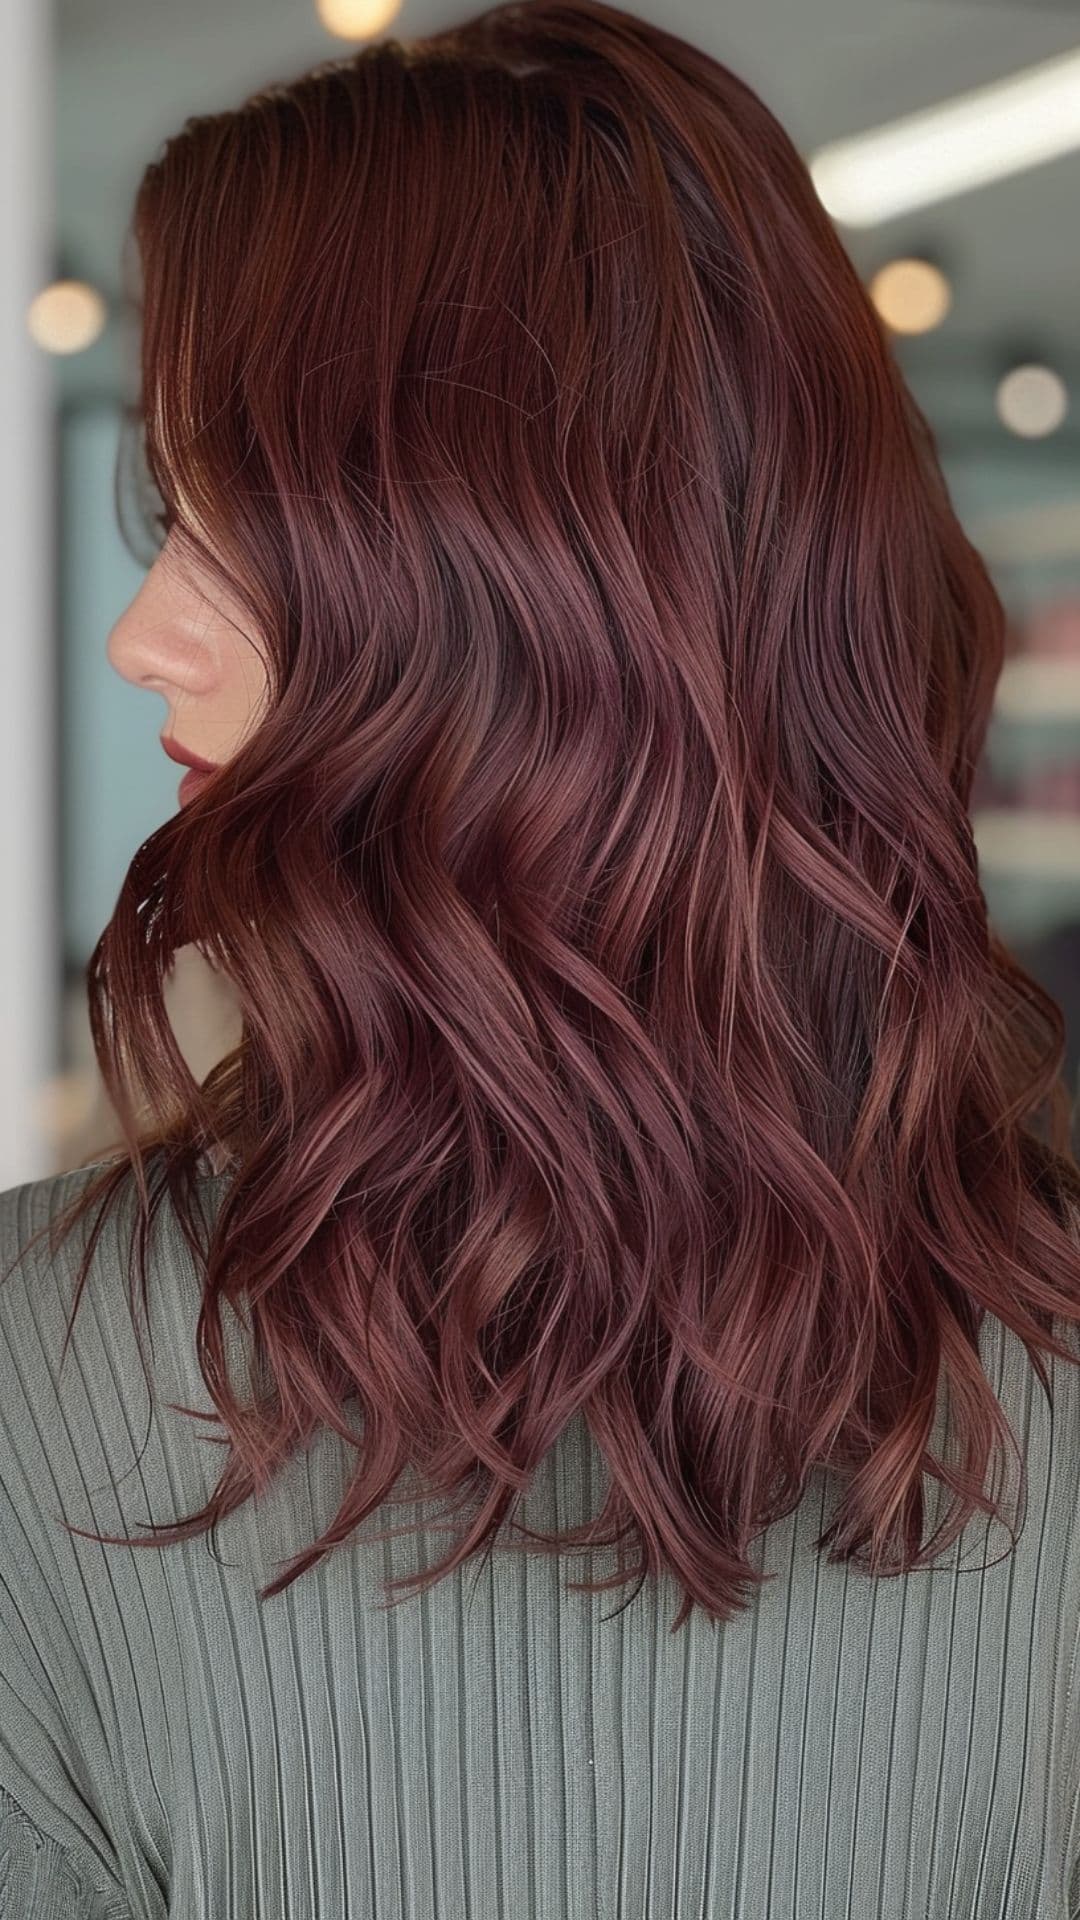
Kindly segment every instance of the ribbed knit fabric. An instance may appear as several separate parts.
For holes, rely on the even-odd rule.
[[[567,1591],[588,1566],[504,1549],[387,1610],[381,1580],[438,1557],[435,1533],[375,1544],[363,1534],[262,1606],[256,1589],[333,1515],[352,1456],[325,1430],[257,1505],[250,1502],[216,1533],[166,1549],[105,1546],[66,1534],[60,1522],[127,1533],[195,1512],[215,1486],[225,1449],[166,1401],[211,1410],[194,1351],[198,1278],[178,1225],[166,1215],[155,1237],[150,1292],[152,1399],[139,1361],[122,1262],[132,1213],[101,1235],[63,1372],[59,1366],[81,1233],[51,1259],[42,1241],[0,1286],[0,1914],[26,1920],[572,1920],[1073,1920],[1079,1912],[1080,1377],[1055,1364],[1053,1419],[1022,1347],[994,1321],[983,1332],[986,1362],[1026,1457],[1029,1498],[1018,1549],[980,1520],[934,1569],[883,1581],[824,1561],[814,1548],[835,1496],[823,1480],[759,1544],[771,1580],[739,1619],[717,1628],[698,1612],[673,1636],[679,1591],[672,1580],[593,1595]],[[542,1530],[597,1510],[606,1470],[579,1421],[544,1461],[519,1517]],[[90,1168],[0,1195],[3,1265]],[[211,1206],[228,1174],[200,1186]]]

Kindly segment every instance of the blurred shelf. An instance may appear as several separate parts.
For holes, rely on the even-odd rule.
[[[1080,557],[1080,500],[1074,495],[1061,499],[1048,499],[1017,506],[995,513],[979,514],[973,517],[970,530],[973,539],[993,565],[1022,565],[1038,560]]]
[[[1038,722],[1051,725],[1080,723],[1080,658],[1023,655],[1006,661],[998,682],[994,708],[995,718],[1003,721]]]
[[[1027,879],[1074,883],[1080,888],[1080,815],[1044,812],[1031,808],[984,808],[973,814],[973,828],[981,866],[1002,874]]]

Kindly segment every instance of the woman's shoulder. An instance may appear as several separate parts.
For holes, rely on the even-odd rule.
[[[138,1248],[141,1203],[133,1173],[120,1177],[106,1209],[93,1199],[68,1231],[54,1232],[85,1190],[112,1161],[101,1160],[0,1191],[0,1445],[17,1446],[20,1428],[28,1417],[62,1444],[64,1433],[99,1431],[108,1452],[127,1450],[131,1431],[145,1431],[150,1392],[160,1404],[211,1405],[198,1366],[195,1331],[201,1297],[200,1269],[168,1194],[162,1195],[145,1240],[146,1292],[143,1296]],[[221,1188],[223,1176],[210,1174],[194,1183],[195,1205],[204,1210]]]
[[[111,1270],[116,1265],[117,1237],[122,1228],[130,1235],[139,1205],[136,1181],[126,1154],[89,1161],[73,1168],[27,1181],[0,1191],[0,1314],[6,1302],[25,1300],[28,1287],[41,1295],[49,1276],[64,1295],[63,1278],[74,1274],[101,1211],[101,1253],[95,1248],[94,1264]],[[73,1221],[69,1231],[59,1231],[66,1216],[87,1189],[107,1169],[116,1167],[118,1178],[110,1190],[110,1204],[103,1211],[91,1201],[85,1212]],[[204,1155],[198,1165],[196,1192],[213,1189],[223,1176]],[[179,1219],[171,1207],[163,1206],[158,1216],[163,1234],[171,1246],[180,1231]]]
[[[88,1161],[71,1168],[17,1184],[0,1192],[0,1296],[9,1274],[36,1270],[42,1258],[50,1257],[48,1229],[76,1202],[80,1194],[109,1167],[118,1169],[114,1204],[108,1210],[115,1219],[130,1219],[138,1203],[136,1182],[128,1155],[119,1153]],[[201,1154],[196,1162],[195,1191],[214,1190],[231,1169],[233,1163],[218,1150]],[[64,1236],[62,1245],[85,1246],[81,1220],[70,1237]],[[171,1208],[165,1207],[161,1216],[167,1232],[179,1224]],[[87,1209],[91,1222],[94,1218],[94,1206]]]
[[[89,1223],[86,1214],[57,1245],[54,1237],[64,1216],[102,1168],[110,1163],[102,1160],[14,1185],[0,1192],[0,1327],[13,1328],[21,1316],[67,1290],[56,1284],[60,1276],[73,1271],[84,1248]]]

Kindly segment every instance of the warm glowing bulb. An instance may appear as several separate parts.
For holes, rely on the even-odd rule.
[[[1000,381],[996,397],[997,411],[1004,425],[1017,435],[1029,438],[1041,438],[1053,433],[1062,423],[1068,410],[1068,393],[1063,381],[1052,368],[1035,363],[1016,366]]]
[[[366,38],[383,30],[400,11],[401,0],[316,0],[316,11],[323,25],[331,32],[341,38],[355,40]]]
[[[60,280],[46,287],[32,301],[27,313],[27,325],[33,339],[44,349],[54,354],[71,354],[83,351],[99,337],[105,326],[107,314],[105,302],[97,291],[87,284],[73,280]]]
[[[898,333],[917,334],[929,331],[941,324],[951,305],[951,290],[945,275],[929,261],[904,256],[890,261],[875,274],[870,285],[870,295],[876,309],[887,326]]]

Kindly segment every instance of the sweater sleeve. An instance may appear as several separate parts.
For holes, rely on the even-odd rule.
[[[11,1302],[21,1283],[17,1274],[0,1285],[0,1920],[131,1920],[119,1856],[109,1829],[108,1747],[87,1681],[72,1617],[40,1521],[42,1489],[36,1485],[21,1439],[36,1428],[49,1399],[46,1375],[24,1376],[21,1347],[7,1336]],[[13,1196],[0,1194],[0,1273],[7,1274],[15,1247]],[[17,1224],[28,1224],[23,1210]]]
[[[0,1920],[92,1920],[130,1920],[129,1909],[121,1896],[105,1894],[86,1883],[72,1858],[33,1822],[22,1806],[6,1789],[0,1786]]]
[[[0,1920],[126,1920],[130,1920],[117,1855],[105,1827],[97,1785],[85,1763],[77,1733],[77,1689],[66,1686],[63,1661],[52,1663],[61,1611],[34,1592],[29,1568],[18,1564],[13,1549],[19,1535],[5,1488],[0,1484]]]

